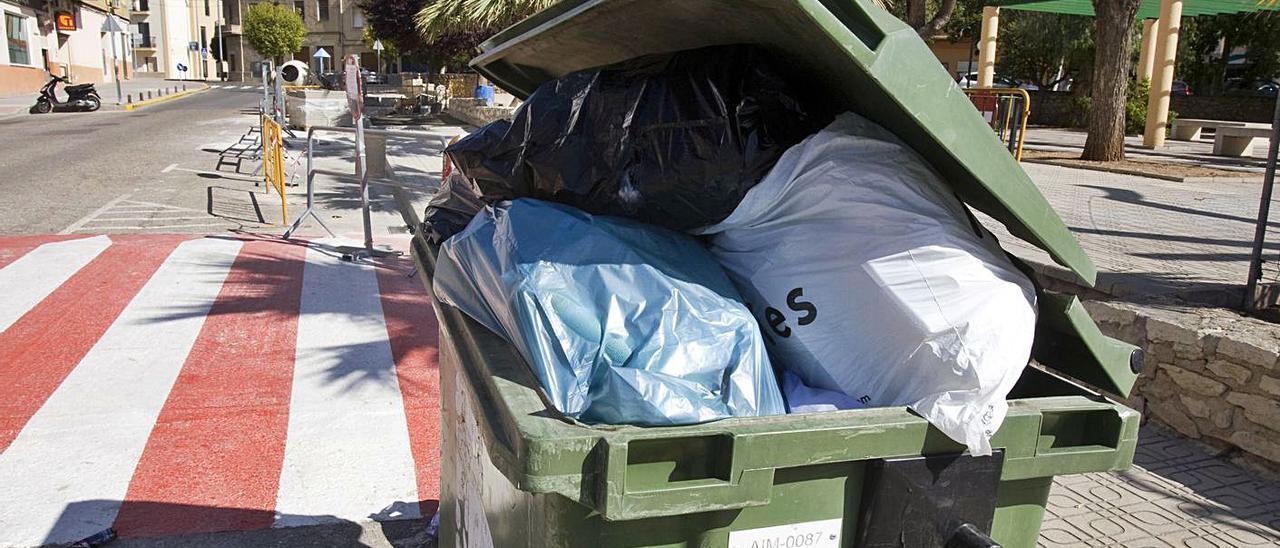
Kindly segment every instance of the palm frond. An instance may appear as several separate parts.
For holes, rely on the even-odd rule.
[[[513,23],[553,4],[559,0],[435,0],[424,7],[417,15],[416,22],[420,31],[429,39],[452,33],[457,33],[479,29],[499,28]]]

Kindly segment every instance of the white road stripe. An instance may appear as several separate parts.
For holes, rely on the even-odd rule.
[[[0,270],[0,332],[4,331],[108,247],[111,242],[107,235],[43,244],[15,260]]]
[[[82,230],[91,232],[105,230],[156,230],[186,228],[205,228],[209,227],[218,228],[233,228],[225,223],[206,223],[202,224],[186,224],[164,225],[133,226],[109,225],[82,228]]]
[[[375,271],[370,266],[343,262],[332,254],[313,248],[308,251],[304,273],[287,440],[277,503],[276,528],[346,520],[366,520],[398,501],[408,510],[396,519],[418,518],[418,497],[406,421],[382,311]]]
[[[97,216],[108,210],[127,199],[130,194],[125,194],[113,199],[94,211],[76,221],[59,232],[60,235],[67,235],[79,230],[85,224]]]
[[[111,526],[141,454],[160,411],[242,244],[221,238],[186,241],[174,251],[0,457],[0,546],[27,546],[74,541]]]

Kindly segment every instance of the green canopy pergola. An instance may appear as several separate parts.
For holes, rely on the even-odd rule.
[[[1280,12],[1280,0],[1142,0],[1136,18],[1143,21],[1143,33],[1137,77],[1151,80],[1151,89],[1148,107],[1147,127],[1144,133],[1144,145],[1153,148],[1161,147],[1164,143],[1181,17],[1254,12]],[[983,10],[979,57],[978,86],[991,86],[994,76],[996,36],[1000,8],[1086,16],[1095,16],[1091,0],[988,0]]]

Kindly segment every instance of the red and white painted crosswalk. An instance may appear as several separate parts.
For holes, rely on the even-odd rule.
[[[72,541],[112,526],[124,537],[145,537],[352,521],[418,518],[434,512],[440,460],[436,326],[427,295],[403,262],[375,266],[346,262],[323,244],[306,245],[272,240],[131,235],[0,239],[0,503],[0,546],[31,546]]]

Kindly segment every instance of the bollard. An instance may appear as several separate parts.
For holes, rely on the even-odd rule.
[[[147,93],[147,98],[149,101],[152,97],[152,94],[150,90],[148,90]]]
[[[182,90],[185,91],[187,89],[187,85],[184,83],[182,86]]]
[[[127,94],[126,97],[126,103],[131,104],[132,102],[132,96],[131,94]]]

